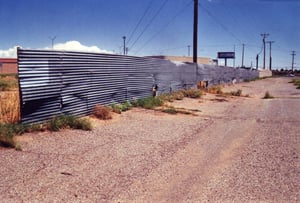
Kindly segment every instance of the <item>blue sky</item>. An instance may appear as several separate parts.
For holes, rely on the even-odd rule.
[[[0,38],[0,56],[10,56],[13,52],[13,47],[18,46],[25,48],[42,49],[51,47],[51,37],[56,36],[54,48],[70,46],[79,46],[88,50],[105,51],[117,53],[121,52],[123,41],[122,37],[127,36],[129,55],[143,56],[148,55],[171,55],[188,56],[188,45],[192,45],[193,35],[193,0],[71,0],[0,0],[0,23],[1,27]],[[217,58],[217,51],[233,51],[235,46],[236,55],[235,66],[241,65],[242,44],[245,43],[245,55],[244,66],[255,65],[256,54],[260,53],[259,66],[262,66],[263,53],[261,52],[262,44],[262,33],[270,34],[266,40],[276,41],[272,45],[273,68],[290,68],[292,59],[291,51],[296,50],[295,62],[296,67],[300,69],[300,0],[199,0],[198,56]],[[268,65],[269,53],[269,45],[267,44],[266,64]],[[136,24],[142,19],[135,32]],[[228,65],[233,65],[233,61],[228,61]]]

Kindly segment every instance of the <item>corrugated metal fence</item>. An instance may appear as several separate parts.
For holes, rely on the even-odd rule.
[[[135,98],[142,98],[152,95],[152,85],[157,84],[159,89],[158,93],[191,87],[196,85],[197,81],[206,80],[211,84],[215,84],[231,82],[233,78],[240,80],[254,78],[258,76],[258,72],[254,70],[238,69],[226,67],[221,67],[191,64],[176,64],[166,60],[156,59],[151,58],[104,54],[39,50],[28,50],[18,49],[18,63],[21,105],[21,120],[25,123],[31,123],[44,121],[55,115],[61,114],[86,115],[90,114],[96,104],[107,104],[118,103]]]

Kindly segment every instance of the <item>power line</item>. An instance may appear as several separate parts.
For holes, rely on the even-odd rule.
[[[169,21],[165,24],[153,35],[140,47],[141,48],[134,53],[137,54],[139,52],[151,41],[160,33],[170,25],[181,13],[183,13],[184,10],[189,6],[190,6],[193,1],[188,2],[181,10],[180,10],[172,17],[170,21]]]
[[[138,37],[131,46],[130,49],[131,50],[134,46],[136,43],[148,28],[152,23],[164,7],[166,4],[168,0],[165,0],[158,10],[155,14],[151,19],[147,25],[145,27]]]
[[[153,0],[151,0],[148,5],[142,16],[138,22],[134,29],[130,35],[128,39],[127,44],[129,44],[138,27],[139,27],[144,18],[150,9],[153,3]]]
[[[211,13],[213,12],[211,12],[200,3],[197,4],[212,18],[212,19],[223,28],[223,30],[230,34],[233,38],[240,42],[241,45],[242,43],[242,41],[232,32],[216,17],[214,17],[216,16]]]

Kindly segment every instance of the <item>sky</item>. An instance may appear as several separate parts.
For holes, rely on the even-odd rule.
[[[193,0],[66,0],[0,0],[0,57],[16,57],[15,47],[19,46],[25,49],[51,49],[53,44],[53,49],[122,54],[123,50],[123,36],[127,36],[125,42],[128,49],[128,55],[138,56],[161,55],[192,56],[193,34]],[[256,55],[259,54],[259,67],[263,67],[263,38],[261,34],[267,33],[266,41],[272,41],[272,67],[278,69],[290,69],[292,64],[292,51],[295,51],[295,67],[300,70],[300,0],[199,0],[198,33],[198,56],[207,57],[215,59],[218,52],[235,51],[236,60],[228,60],[228,66],[242,66],[242,48],[244,43],[244,66],[256,66]],[[269,66],[270,43],[266,43],[266,66]],[[220,64],[225,63],[220,58]]]

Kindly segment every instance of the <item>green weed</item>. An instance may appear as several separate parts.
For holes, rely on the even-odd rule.
[[[13,149],[16,145],[16,143],[14,140],[14,136],[23,134],[23,133],[27,132],[27,131],[29,127],[28,125],[18,124],[8,124],[0,123],[0,146],[8,147],[12,147]]]
[[[154,109],[155,107],[162,106],[164,102],[160,97],[148,97],[143,99],[139,99],[137,100],[132,102],[132,105],[136,107],[141,107],[147,109]]]
[[[48,125],[49,127],[48,129],[52,131],[58,131],[61,129],[69,128],[74,129],[91,130],[92,128],[91,124],[89,120],[83,118],[79,118],[72,115],[60,115],[54,117],[50,120]]]
[[[111,105],[112,111],[116,113],[121,114],[121,112],[123,112],[127,111],[131,109],[133,105],[128,101],[125,101],[125,102],[118,104],[113,104]]]

